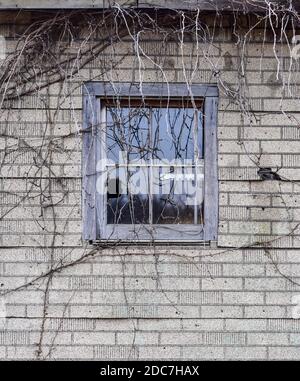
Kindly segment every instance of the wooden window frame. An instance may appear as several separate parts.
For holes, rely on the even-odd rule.
[[[139,84],[125,83],[87,82],[83,87],[83,131],[82,170],[82,205],[83,227],[83,239],[92,242],[114,240],[141,242],[157,241],[166,242],[208,242],[217,240],[218,220],[218,187],[217,154],[217,125],[218,103],[218,89],[216,85],[201,85],[171,84],[156,83],[143,84],[142,91]],[[141,98],[141,93],[145,99],[191,98],[191,93],[194,98],[201,99],[204,104],[203,108],[204,124],[204,225],[174,225],[174,235],[169,227],[151,225],[151,234],[148,228],[141,229],[143,225],[124,225],[120,229],[118,224],[113,231],[108,230],[105,221],[105,196],[100,196],[96,194],[97,171],[97,160],[106,158],[106,153],[101,145],[100,133],[103,127],[103,115],[101,115],[101,99],[110,98]],[[202,231],[197,231],[198,227],[202,227]]]

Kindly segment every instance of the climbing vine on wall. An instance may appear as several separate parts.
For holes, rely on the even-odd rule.
[[[218,8],[216,3],[216,12],[205,12],[200,9],[183,10],[157,9],[138,9],[112,4],[111,8],[102,11],[32,12],[30,22],[11,27],[11,36],[7,58],[0,63],[0,95],[1,173],[2,181],[7,184],[2,192],[3,202],[0,217],[2,221],[17,219],[23,213],[28,214],[34,223],[30,244],[42,248],[49,259],[49,268],[20,286],[2,291],[4,295],[26,288],[39,287],[45,291],[43,314],[43,320],[37,354],[37,358],[47,358],[51,352],[43,351],[43,333],[49,304],[48,295],[53,277],[65,269],[79,264],[101,253],[104,248],[113,247],[117,252],[120,242],[104,242],[92,247],[83,241],[84,250],[79,258],[73,259],[67,255],[56,258],[55,247],[68,246],[64,238],[80,220],[76,214],[80,200],[80,191],[75,198],[68,186],[70,178],[81,178],[81,167],[77,160],[80,155],[82,134],[81,107],[81,90],[86,81],[106,81],[111,83],[123,81],[126,67],[126,80],[137,83],[142,97],[144,83],[151,81],[150,71],[155,73],[156,80],[167,84],[171,81],[185,82],[189,89],[194,82],[217,83],[225,108],[240,111],[241,125],[238,139],[261,179],[265,176],[299,185],[281,172],[281,167],[266,169],[264,165],[264,152],[249,153],[243,138],[243,131],[257,122],[257,108],[248,86],[248,58],[250,48],[260,46],[261,60],[261,74],[264,70],[264,52],[266,45],[271,46],[274,75],[270,80],[281,94],[279,110],[293,125],[300,126],[294,114],[289,112],[285,100],[299,100],[298,76],[300,63],[295,54],[295,44],[300,18],[292,2],[285,6],[266,0],[260,2],[259,9],[249,14],[246,7],[252,2],[241,2],[244,6],[241,10],[227,11]],[[26,130],[17,130],[22,124],[26,126],[31,122],[35,122],[38,129],[35,136],[27,136]],[[6,224],[7,234],[17,229],[22,245],[22,226]],[[289,215],[290,230],[284,235],[293,235],[299,227]],[[156,54],[150,51],[146,45],[148,39],[156,42]],[[234,53],[222,51],[222,42],[230,42]],[[167,53],[171,45],[176,47],[176,62]],[[253,242],[251,246],[272,247],[272,242]],[[233,69],[235,81],[228,80],[228,72]],[[17,191],[18,180],[24,185],[22,192]],[[160,255],[153,242],[154,255]],[[70,204],[74,205],[65,212],[63,208]],[[203,68],[209,73],[207,78],[203,74]],[[26,165],[20,165],[26,156]],[[76,237],[81,236],[80,227]],[[283,205],[285,200],[281,193]],[[60,127],[64,122],[66,127]]]

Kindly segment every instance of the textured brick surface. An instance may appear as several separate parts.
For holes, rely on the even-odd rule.
[[[221,91],[218,120],[219,174],[219,240],[208,247],[201,244],[186,246],[130,246],[95,250],[81,239],[81,149],[82,97],[80,84],[98,75],[97,80],[139,81],[138,65],[131,42],[117,43],[115,60],[126,54],[115,70],[102,75],[97,59],[90,62],[69,85],[72,95],[60,99],[60,111],[55,110],[61,89],[55,84],[40,92],[48,99],[48,113],[40,98],[29,95],[10,105],[13,110],[0,112],[0,158],[2,162],[0,184],[0,208],[3,218],[0,222],[0,288],[3,294],[4,319],[0,314],[0,357],[4,359],[35,359],[41,345],[43,357],[54,359],[95,359],[99,360],[156,359],[263,360],[300,359],[299,341],[300,321],[293,318],[300,289],[300,203],[300,160],[299,103],[286,94],[282,101],[282,86],[276,82],[277,62],[273,55],[272,38],[263,47],[259,39],[264,31],[254,31],[245,62],[245,74],[249,87],[249,102],[256,116],[251,122],[239,112],[238,106]],[[198,66],[194,74],[194,83],[217,83],[216,72],[229,87],[237,84],[238,50],[232,39],[231,29],[215,30],[216,44],[208,51],[204,45],[199,49]],[[164,66],[166,77],[173,82],[184,82],[183,63],[189,68],[197,61],[192,41],[186,42],[182,52],[174,41],[163,44],[149,36],[140,46],[153,60],[144,60],[143,81],[165,81],[156,64]],[[51,171],[45,166],[42,178],[37,178],[33,161],[37,159],[36,151],[26,149],[24,141],[35,148],[54,140],[56,145],[51,160]],[[258,156],[262,166],[280,167],[279,174],[292,181],[260,181],[254,161]],[[284,46],[280,54],[282,79],[288,78],[289,52]],[[2,24],[1,32],[10,37],[8,51],[15,49],[13,25]],[[41,207],[41,188],[46,199],[50,188],[55,208]],[[44,318],[45,279],[40,276],[56,269],[47,287],[47,310]],[[108,50],[105,60],[110,68],[112,56]],[[47,127],[47,115],[56,121]],[[17,291],[12,291],[25,284],[29,286]],[[280,107],[284,107],[288,114],[280,113]],[[54,173],[59,179],[49,179]],[[47,155],[46,148],[40,155]]]

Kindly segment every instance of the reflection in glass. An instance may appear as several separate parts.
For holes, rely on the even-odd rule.
[[[195,116],[195,112],[193,109],[161,108],[155,108],[152,110],[153,120],[153,155],[155,159],[166,160],[171,161],[175,159],[194,159],[195,152],[194,151],[194,138]]]
[[[107,110],[107,157],[115,163],[119,163],[119,152],[127,152],[128,154],[127,160],[130,161],[138,159],[148,160],[149,154],[149,109],[142,108],[134,109],[124,107],[120,108],[108,107]]]
[[[108,164],[107,197],[107,224],[203,224],[203,201],[202,197],[203,183],[203,125],[202,104],[198,103],[196,109],[194,104],[178,101],[163,102],[157,101],[150,101],[143,103],[137,100],[133,101],[120,101],[117,106],[111,102],[106,108],[106,140],[107,158],[116,164]],[[126,153],[125,161],[120,161],[120,152]],[[142,160],[142,164],[137,161]]]
[[[149,213],[148,178],[148,169],[142,168],[130,168],[116,167],[110,167],[108,171],[107,188],[107,224],[149,224]]]
[[[163,195],[155,195],[153,199],[153,224],[194,224],[194,207],[186,204],[186,196],[180,195],[165,194]]]
[[[155,168],[154,172],[155,183],[158,184],[153,200],[153,224],[195,224],[202,223],[203,219],[202,215],[203,211],[203,177],[201,168],[197,168],[191,165],[183,167],[179,166],[166,168]]]
[[[111,197],[108,194],[107,211],[107,224],[149,224],[149,199],[148,195],[120,195],[117,197]]]

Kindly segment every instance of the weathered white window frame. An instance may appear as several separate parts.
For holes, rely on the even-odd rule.
[[[218,221],[218,188],[217,165],[217,126],[218,88],[214,85],[192,85],[188,88],[186,84],[143,84],[143,97],[160,98],[190,98],[191,94],[196,98],[201,98],[204,103],[204,225],[174,225],[173,229],[162,225],[151,225],[146,228],[141,225],[118,225],[111,231],[106,224],[105,220],[106,206],[106,197],[96,193],[97,171],[97,160],[106,158],[106,154],[101,147],[101,140],[100,136],[102,127],[101,106],[101,99],[108,97],[142,97],[139,84],[125,83],[119,83],[87,82],[83,88],[83,142],[82,165],[82,204],[83,226],[83,239],[94,242],[104,240],[145,241],[176,241],[180,242],[191,241],[211,241],[217,239]]]

